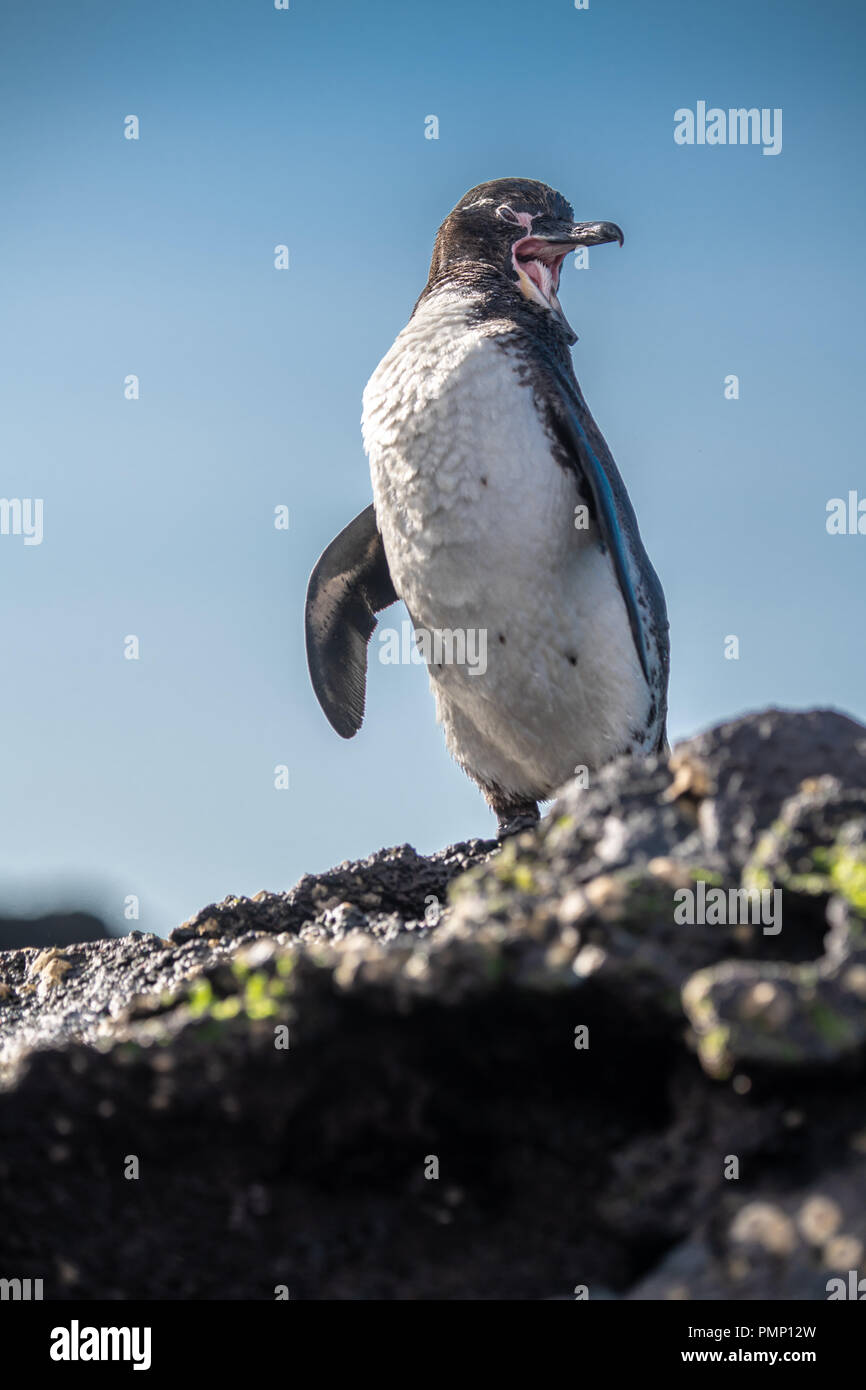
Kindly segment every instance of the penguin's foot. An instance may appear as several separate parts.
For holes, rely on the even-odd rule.
[[[536,802],[524,800],[493,806],[498,822],[497,836],[501,840],[536,826],[539,820],[539,810]]]

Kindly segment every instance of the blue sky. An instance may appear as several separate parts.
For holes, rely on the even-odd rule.
[[[647,546],[666,589],[672,628],[671,733],[674,738],[755,706],[832,704],[865,718],[866,536],[828,536],[826,501],[866,487],[863,440],[864,12],[847,3],[594,0],[580,13],[569,0],[445,0],[433,5],[294,0],[284,13],[267,0],[65,4],[9,0],[0,19],[3,324],[0,371],[1,496],[45,499],[43,544],[0,534],[1,909],[91,904],[120,930],[125,895],[140,897],[139,927],[161,931],[224,894],[287,888],[302,874],[406,840],[423,851],[494,828],[482,798],[446,755],[423,668],[371,665],[366,726],[351,744],[331,732],[308,686],[301,625],[306,578],[320,550],[371,497],[359,428],[361,390],[423,288],[436,226],[470,185],[507,174],[542,179],[565,193],[580,218],[619,222],[626,246],[593,250],[588,271],[565,266],[561,300],[581,339],[573,352],[579,381],[629,486]],[[674,144],[674,111],[702,100],[714,107],[783,108],[783,151]],[[274,245],[290,247],[290,270],[274,270]],[[276,505],[290,507],[289,532],[273,529]],[[140,638],[140,660],[123,659],[125,635]],[[724,399],[724,377],[739,375],[740,400]],[[140,117],[140,140],[123,138],[126,115]],[[739,661],[724,660],[726,635],[740,637]],[[275,765],[289,767],[289,791],[274,790]],[[140,377],[140,399],[123,398],[129,373]],[[429,114],[439,117],[439,140],[423,138]]]

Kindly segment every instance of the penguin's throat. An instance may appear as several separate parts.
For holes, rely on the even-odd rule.
[[[551,243],[539,238],[529,236],[517,240],[512,247],[512,262],[521,289],[525,296],[557,312],[562,311],[557,297],[561,268],[569,249],[561,244]]]

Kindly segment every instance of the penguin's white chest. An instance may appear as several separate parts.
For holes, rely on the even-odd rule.
[[[405,602],[416,628],[429,634],[430,678],[451,753],[481,785],[533,798],[546,797],[581,764],[592,768],[636,744],[645,728],[650,701],[613,569],[591,532],[574,525],[580,499],[574,475],[556,463],[529,384],[521,379],[518,357],[508,350],[510,325],[468,322],[465,299],[441,293],[426,300],[372,376],[364,395],[363,436],[370,459],[376,515],[395,588]]]

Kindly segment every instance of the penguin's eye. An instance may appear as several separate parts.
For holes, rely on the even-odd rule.
[[[518,216],[510,206],[506,205],[500,205],[496,210],[496,216],[514,225],[522,225]]]

